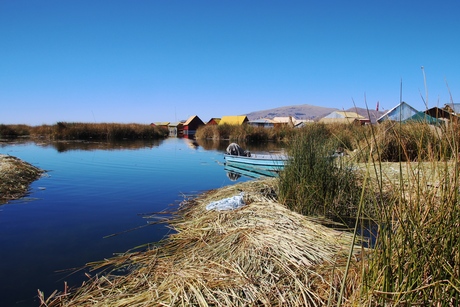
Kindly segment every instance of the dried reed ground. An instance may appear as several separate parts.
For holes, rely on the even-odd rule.
[[[40,293],[43,306],[241,306],[317,306],[336,305],[346,260],[352,241],[352,235],[320,225],[320,221],[294,213],[278,203],[273,198],[275,183],[272,179],[234,185],[209,192],[195,199],[185,201],[181,209],[169,223],[176,232],[153,248],[143,251],[128,253],[90,265],[94,269],[104,268],[110,270],[95,276],[75,290],[53,294],[45,300],[45,295]],[[246,206],[234,211],[206,211],[205,206],[213,201],[236,195],[242,191],[245,193]],[[344,303],[353,301],[357,296],[359,264],[355,256],[347,278]],[[356,246],[356,253],[362,251]],[[128,273],[120,274],[120,269]]]
[[[0,204],[7,202],[9,200],[20,198],[26,194],[30,183],[34,181],[40,177],[43,171],[30,164],[12,156],[0,154]]]

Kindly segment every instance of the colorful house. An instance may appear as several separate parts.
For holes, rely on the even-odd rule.
[[[219,121],[219,125],[225,125],[223,124],[232,125],[242,125],[248,123],[249,120],[248,119],[246,115],[243,115],[239,116],[224,116],[222,117],[220,123]]]
[[[446,123],[452,122],[455,123],[459,123],[459,117],[454,113],[452,108],[448,105],[447,105],[443,108],[434,107],[425,111],[424,113],[429,115],[435,118],[443,121]]]
[[[190,136],[195,134],[197,129],[201,126],[203,126],[205,125],[203,121],[196,115],[192,115],[194,116],[189,117],[185,123],[183,123],[183,130],[184,136]]]
[[[208,125],[218,125],[221,120],[221,118],[212,118],[205,124]]]

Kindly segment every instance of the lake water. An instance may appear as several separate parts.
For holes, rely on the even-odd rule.
[[[229,142],[216,143],[208,142],[199,143],[188,139],[171,138],[162,141],[106,143],[76,142],[63,142],[52,144],[41,144],[30,142],[11,144],[0,143],[0,153],[15,156],[47,171],[46,175],[32,184],[30,193],[26,197],[0,206],[0,306],[38,306],[37,289],[44,291],[47,298],[55,289],[62,290],[66,281],[70,286],[76,286],[86,279],[84,270],[74,271],[86,263],[103,259],[146,243],[155,242],[165,237],[170,230],[163,225],[148,225],[144,214],[175,209],[186,196],[193,196],[205,191],[252,179],[248,177],[229,175],[224,169],[223,153]],[[254,152],[278,149],[276,145],[246,148]]]

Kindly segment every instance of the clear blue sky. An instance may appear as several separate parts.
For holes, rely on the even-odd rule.
[[[428,106],[442,106],[450,101],[448,86],[455,102],[460,102],[460,1],[368,1],[352,1],[190,0],[137,0],[133,1],[103,0],[0,0],[0,123],[11,124],[22,123],[32,125],[53,124],[58,121],[146,123],[187,119],[191,115],[197,115],[204,121],[225,115],[236,115],[283,106],[307,104],[345,109],[355,106],[364,107],[366,101],[372,110],[380,100],[380,109],[388,110],[399,103],[401,80],[403,100],[419,110],[425,110],[426,89],[423,76],[425,72],[428,92]]]

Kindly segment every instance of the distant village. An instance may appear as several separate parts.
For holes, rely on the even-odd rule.
[[[435,107],[422,111],[417,110],[405,102],[402,102],[386,112],[378,118],[369,118],[352,111],[334,111],[327,115],[317,120],[305,119],[298,119],[293,116],[278,117],[249,120],[246,115],[224,116],[220,118],[212,118],[205,122],[196,115],[189,117],[186,121],[176,122],[155,122],[151,124],[152,126],[165,127],[169,129],[169,136],[185,137],[194,135],[200,126],[211,125],[248,125],[256,127],[269,128],[275,128],[283,126],[288,126],[294,128],[300,128],[309,123],[318,122],[327,124],[332,123],[341,123],[361,125],[377,124],[387,120],[398,122],[422,122],[434,125],[455,121],[456,123],[460,115],[460,104],[446,104],[443,108]],[[368,112],[369,116],[372,113]]]

